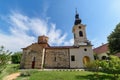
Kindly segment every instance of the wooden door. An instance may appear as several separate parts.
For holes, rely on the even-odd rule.
[[[35,61],[32,61],[32,67],[34,70],[35,65]]]

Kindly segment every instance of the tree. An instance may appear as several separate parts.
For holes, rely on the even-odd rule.
[[[118,24],[117,25],[113,32],[108,36],[108,45],[110,52],[110,53],[115,54],[119,52],[120,52],[120,23]]]
[[[22,54],[22,52],[16,52],[11,56],[12,60],[12,63],[16,64],[20,63],[21,58]]]
[[[119,57],[115,56],[110,56],[110,59],[106,60],[96,60],[88,64],[87,67],[89,69],[96,71],[97,75],[98,78],[99,76],[98,72],[100,71],[108,74],[113,74],[114,76],[113,75],[114,80],[117,80],[119,77],[120,72],[120,68],[119,63],[120,65],[120,61]]]
[[[10,62],[10,58],[11,52],[8,51],[10,50],[7,50],[5,51],[3,46],[1,46],[0,49],[0,72],[5,69],[8,63],[9,60]]]
[[[120,68],[119,63],[120,65],[120,59],[116,56],[110,56],[110,60],[105,61],[107,60],[102,60],[100,64],[99,65],[101,68],[102,66],[102,71],[109,74],[113,74],[115,79],[117,79],[119,76],[120,72]]]

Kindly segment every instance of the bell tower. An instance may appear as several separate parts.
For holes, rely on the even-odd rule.
[[[87,45],[91,44],[90,43],[87,39],[86,34],[86,25],[81,24],[82,20],[79,18],[79,14],[78,14],[76,9],[75,20],[74,25],[72,30],[74,37],[74,46]]]

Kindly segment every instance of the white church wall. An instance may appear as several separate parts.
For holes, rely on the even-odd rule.
[[[70,68],[78,68],[83,67],[82,64],[82,57],[81,52],[79,48],[73,48],[71,49],[70,50]],[[73,61],[71,61],[71,56],[75,56],[75,60]]]
[[[70,49],[70,68],[83,68],[84,66],[83,59],[85,56],[89,57],[90,61],[94,60],[92,48],[91,46],[84,46],[83,48],[83,46],[79,48],[74,48]],[[73,56],[75,56],[75,61],[71,61],[71,56],[75,55]]]

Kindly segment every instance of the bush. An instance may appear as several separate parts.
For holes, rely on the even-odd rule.
[[[25,71],[20,74],[21,77],[26,77],[30,76],[30,71]]]
[[[22,54],[21,52],[18,52],[14,53],[11,57],[12,59],[12,63],[16,64],[20,63],[21,58]]]

